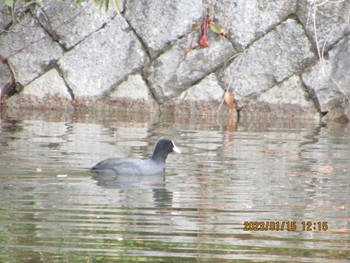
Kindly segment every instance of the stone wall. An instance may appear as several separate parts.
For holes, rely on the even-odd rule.
[[[226,106],[220,107],[225,91],[230,90],[235,96],[236,108],[242,117],[252,114],[263,114],[315,118],[323,117],[345,121],[349,120],[350,73],[349,31],[350,1],[308,0],[184,0],[118,0],[120,13],[112,8],[107,12],[89,2],[78,4],[73,1],[41,0],[34,11],[18,2],[15,16],[10,16],[4,5],[0,4],[0,87],[4,104],[9,107],[56,108],[112,108],[130,110],[148,110],[153,111],[171,109],[174,113],[211,114],[221,109],[220,114],[227,111]],[[217,37],[210,31],[207,36],[210,47],[188,48],[197,46],[201,31],[193,31],[193,25],[202,21],[210,10],[211,19],[222,26],[227,33],[225,37]]]

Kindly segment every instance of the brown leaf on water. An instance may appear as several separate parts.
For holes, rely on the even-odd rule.
[[[261,152],[261,153],[269,155],[287,155],[292,153],[285,151],[266,150],[263,150],[259,152]]]
[[[322,167],[322,172],[325,174],[329,174],[333,172],[334,168],[332,166],[328,165]]]
[[[343,210],[343,211],[347,209],[347,206],[345,205],[340,205],[335,208],[338,210]]]
[[[230,91],[226,91],[224,96],[224,100],[226,104],[228,107],[228,111],[230,114],[233,113],[234,109],[235,109],[234,96],[232,92]]]
[[[201,168],[205,168],[206,166],[206,164],[204,163],[200,163],[197,165]]]

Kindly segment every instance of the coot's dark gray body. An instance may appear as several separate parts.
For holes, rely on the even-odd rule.
[[[140,175],[144,176],[164,173],[165,169],[165,161],[169,153],[174,152],[180,153],[180,151],[175,145],[173,141],[166,139],[161,139],[156,145],[153,155],[151,159],[144,160],[138,159],[126,159],[110,158],[102,161],[97,164],[91,168],[91,172],[96,174],[115,175]]]

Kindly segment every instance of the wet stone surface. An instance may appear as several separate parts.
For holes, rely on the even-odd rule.
[[[190,0],[180,0],[165,2],[159,5],[158,1],[118,1],[118,11],[111,6],[107,13],[88,2],[65,1],[39,1],[40,8],[32,10],[22,1],[16,3],[16,21],[12,21],[12,15],[1,3],[0,34],[0,53],[1,61],[0,87],[4,103],[11,107],[43,107],[48,100],[51,107],[66,108],[68,104],[91,108],[94,103],[100,107],[102,101],[117,102],[105,104],[105,108],[126,106],[125,110],[131,109],[128,105],[143,105],[152,112],[170,105],[176,111],[181,113],[185,108],[188,115],[216,113],[223,91],[230,90],[235,96],[237,111],[273,113],[277,110],[286,111],[293,107],[297,117],[303,112],[329,119],[342,113],[343,119],[349,119],[346,108],[350,100],[348,67],[350,59],[347,55],[348,38],[347,33],[348,29],[347,16],[350,5],[349,1],[287,1],[235,1],[223,2]],[[218,28],[206,24],[208,20],[223,30],[224,35],[216,35]],[[28,103],[17,103],[17,98],[32,96],[37,99],[22,99]],[[47,77],[53,69],[58,73],[49,82]],[[205,37],[208,47],[199,46],[199,42]],[[5,96],[13,94],[8,90],[20,92],[13,97]],[[143,81],[133,81],[136,75]],[[211,79],[216,79],[213,86]],[[125,90],[130,88],[129,95]]]

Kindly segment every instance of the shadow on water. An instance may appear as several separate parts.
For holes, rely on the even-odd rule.
[[[29,114],[2,111],[0,129],[0,262],[128,262],[137,261],[154,262],[347,262],[349,258],[350,218],[349,214],[350,186],[349,180],[350,134],[348,126],[299,121],[295,119],[237,121],[231,118],[174,116],[170,115],[152,116],[139,114],[103,113],[65,113],[57,112],[43,113],[34,111]],[[168,155],[165,175],[145,177],[92,178],[88,169],[98,161],[110,157],[149,158],[155,143],[162,137],[172,138],[182,151],[181,155]]]

